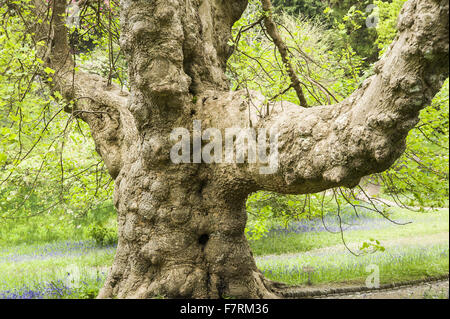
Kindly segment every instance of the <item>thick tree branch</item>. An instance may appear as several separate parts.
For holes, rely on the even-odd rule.
[[[49,66],[57,70],[55,77],[56,86],[65,96],[78,102],[73,111],[89,123],[101,154],[115,179],[114,202],[118,212],[119,241],[115,260],[99,297],[146,298],[155,296],[213,298],[227,297],[250,298],[274,297],[274,286],[267,283],[257,268],[244,234],[246,222],[245,200],[248,193],[260,189],[289,193],[310,193],[341,185],[356,186],[361,177],[388,168],[403,151],[407,133],[416,124],[419,110],[428,104],[448,74],[448,0],[409,0],[400,16],[399,35],[390,50],[377,66],[375,75],[345,101],[336,105],[307,108],[279,101],[265,114],[255,107],[267,100],[254,93],[250,102],[243,92],[228,92],[224,69],[231,48],[228,44],[231,27],[245,9],[247,0],[121,0],[121,47],[127,55],[131,93],[128,109],[120,105],[126,102],[115,88],[108,88],[105,81],[87,74],[73,73],[73,65],[64,58],[67,53],[67,32],[63,26],[64,0],[55,1],[54,11],[60,13],[43,35],[49,49],[46,60]],[[278,154],[272,174],[262,174],[265,163],[233,163],[202,164],[195,155],[187,157],[195,162],[177,165],[170,160],[170,133],[174,127],[192,128],[194,119],[202,120],[203,127],[225,130],[229,128],[272,128],[278,135]],[[193,138],[188,137],[186,145],[200,146],[202,138],[198,131]]]
[[[53,69],[55,74],[51,74],[52,80],[49,84],[53,91],[58,91],[69,102],[66,111],[86,122],[90,127],[95,141],[97,150],[104,160],[111,175],[115,178],[123,165],[122,154],[126,149],[124,141],[128,138],[134,139],[136,134],[134,130],[134,122],[127,109],[128,92],[122,90],[116,85],[108,85],[106,80],[97,75],[75,70],[75,65],[68,41],[68,31],[66,25],[66,0],[54,0],[47,3],[42,0],[34,0],[34,14],[37,21],[43,21],[36,25],[34,38],[37,45],[38,57],[45,62],[44,66]],[[42,43],[46,44],[42,46],[38,44]]]
[[[255,110],[249,118],[245,100],[240,97],[243,93],[228,93],[218,99],[226,102],[227,113],[218,115],[210,114],[203,116],[211,118],[211,126],[224,128],[235,126],[247,126],[252,122],[256,129],[264,127],[278,132],[279,164],[275,174],[265,175],[259,172],[266,163],[248,164],[236,164],[228,169],[221,166],[217,170],[218,176],[231,176],[229,182],[242,185],[241,189],[251,191],[262,189],[285,193],[299,194],[317,192],[337,186],[356,186],[363,176],[383,171],[390,167],[404,151],[407,134],[417,124],[419,111],[429,104],[448,76],[449,31],[448,26],[449,0],[410,0],[405,5],[400,15],[398,25],[399,33],[387,53],[375,66],[376,74],[367,80],[349,97],[339,104],[312,108],[303,108],[288,102],[279,102],[271,106],[274,112],[262,119]],[[253,104],[264,105],[265,98],[255,93],[251,99]],[[215,101],[209,100],[203,108],[207,114]]]

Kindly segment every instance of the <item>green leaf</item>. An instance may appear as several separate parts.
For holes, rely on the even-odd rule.
[[[54,74],[55,72],[56,71],[48,67],[47,66],[44,70],[45,73],[50,74]]]

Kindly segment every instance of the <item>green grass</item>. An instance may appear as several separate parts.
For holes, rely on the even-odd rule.
[[[69,241],[89,240],[93,239],[90,230],[92,226],[102,226],[111,229],[117,229],[117,215],[110,202],[106,201],[103,207],[98,207],[89,211],[87,214],[77,217],[70,209],[64,210],[49,211],[44,214],[38,214],[37,216],[26,218],[0,218],[0,249],[7,247],[20,246],[33,246],[52,242]],[[14,212],[14,207],[2,207],[6,211],[10,210]],[[35,202],[31,201],[30,205]],[[33,211],[30,207],[29,211]]]
[[[376,265],[379,270],[381,284],[385,283],[400,282],[426,278],[449,273],[449,244],[440,244],[427,247],[420,246],[416,247],[397,247],[390,249],[388,253],[379,252],[368,255],[356,257],[347,253],[336,253],[330,252],[318,255],[306,253],[301,254],[293,258],[286,258],[274,260],[258,260],[257,265],[269,279],[295,285],[306,284],[308,280],[307,275],[303,270],[304,265],[315,268],[312,278],[312,284],[329,283],[353,283],[364,284],[368,275],[374,271],[366,269],[370,265]]]
[[[112,264],[113,259],[115,252],[114,248],[90,248],[83,250],[83,254],[73,256],[69,253],[60,257],[55,257],[42,255],[43,259],[21,260],[20,257],[27,256],[25,253],[29,253],[29,248],[23,247],[16,247],[14,257],[19,258],[19,260],[6,261],[0,262],[0,292],[5,291],[25,290],[28,291],[41,291],[48,286],[71,287],[70,293],[64,290],[60,296],[54,294],[53,297],[75,298],[92,298],[96,296],[105,279],[107,272],[106,267]],[[41,255],[34,255],[33,258],[39,258]],[[52,292],[57,291],[51,288]],[[3,250],[4,257],[6,255]]]
[[[311,232],[267,237],[251,243],[252,248],[257,258],[257,265],[268,278],[294,285],[307,283],[307,276],[303,271],[303,266],[310,266],[315,268],[311,283],[325,285],[356,283],[363,284],[370,273],[365,270],[368,265],[375,265],[379,267],[381,283],[401,282],[449,273],[449,243],[439,237],[438,243],[432,242],[428,244],[416,241],[416,245],[406,241],[399,245],[395,243],[386,246],[386,251],[357,257],[344,250],[340,235],[323,232],[315,233]],[[45,292],[44,298],[92,298],[96,296],[106,277],[107,268],[112,264],[115,252],[114,247],[98,247],[92,242],[84,241],[8,246],[0,247],[0,296],[33,297],[35,292]],[[426,213],[417,213],[395,208],[391,217],[397,220],[414,222],[404,226],[398,226],[382,222],[377,224],[377,229],[346,231],[345,236],[349,243],[361,242],[373,238],[379,239],[381,243],[399,239],[445,233],[449,231],[449,213],[447,209]],[[287,253],[295,253],[292,255],[281,255]]]
[[[449,292],[447,289],[443,289],[437,290],[430,289],[430,290],[425,292],[423,296],[424,299],[449,299]]]
[[[382,242],[388,240],[440,233],[449,231],[449,209],[442,209],[427,213],[413,212],[399,208],[393,208],[391,217],[395,220],[411,221],[411,224],[403,225],[395,225],[388,222],[386,227],[369,230],[364,230],[346,231],[344,235],[346,243],[366,241],[372,237]],[[303,252],[309,251],[315,249],[342,244],[341,235],[327,232],[322,232],[314,233],[293,233],[274,237],[270,236],[261,239],[257,241],[249,242],[255,256],[274,254],[281,254]]]

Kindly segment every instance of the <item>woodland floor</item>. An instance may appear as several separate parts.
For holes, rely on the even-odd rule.
[[[396,221],[413,222],[402,226],[394,225],[379,217],[367,215],[357,220],[350,218],[346,221],[353,226],[345,231],[348,247],[356,252],[362,243],[372,238],[378,239],[385,250],[354,257],[344,246],[339,233],[329,233],[320,228],[320,223],[308,221],[288,231],[276,231],[264,238],[250,243],[255,256],[257,265],[267,278],[306,290],[320,291],[330,289],[364,286],[368,275],[367,268],[370,264],[379,266],[380,280],[381,285],[426,280],[430,278],[449,275],[449,212],[447,208],[426,213],[409,211],[398,209],[393,212],[392,216]],[[33,243],[17,245],[0,245],[0,298],[94,298],[103,284],[117,248],[113,245],[102,247],[90,241],[80,240],[45,243]],[[375,292],[351,293],[331,298],[448,298],[448,280]],[[304,266],[314,267],[315,271],[312,277],[312,285],[307,285],[307,275],[303,270]]]
[[[388,247],[403,246],[422,246],[426,247],[431,245],[440,244],[444,244],[449,242],[449,232],[442,232],[440,233],[420,236],[414,237],[398,238],[390,240],[383,241],[383,245],[386,249]],[[346,249],[342,244],[333,246],[316,249],[311,250],[306,253],[309,255],[322,255],[328,253],[334,253],[345,252]],[[269,259],[274,260],[285,260],[285,259],[302,257],[305,253],[289,253],[291,254],[269,255],[262,256],[254,258],[257,260],[265,260]],[[352,243],[347,246],[353,250],[357,250],[361,246],[362,242],[357,243]]]

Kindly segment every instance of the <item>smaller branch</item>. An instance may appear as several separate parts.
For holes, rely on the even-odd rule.
[[[262,0],[262,6],[265,13],[264,24],[270,37],[271,37],[281,56],[284,64],[287,69],[292,85],[295,90],[300,101],[300,105],[304,107],[308,107],[308,104],[301,86],[301,83],[297,76],[291,63],[290,63],[288,55],[289,51],[287,46],[283,41],[273,20],[272,15],[272,5],[270,0]]]
[[[341,210],[337,196],[335,189],[333,189],[334,198],[337,205],[337,215],[339,223],[339,227],[341,236],[341,239],[345,247],[350,253],[356,257],[360,256],[360,255],[352,251],[345,241],[344,232],[342,225]]]
[[[290,85],[285,89],[269,99],[270,101],[274,101],[275,100],[279,97],[285,94],[293,87],[292,84]]]

